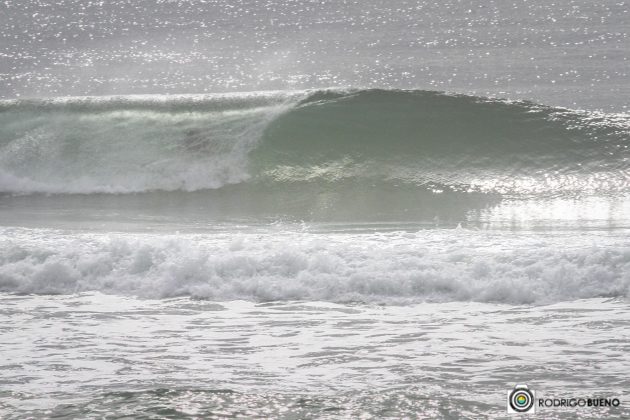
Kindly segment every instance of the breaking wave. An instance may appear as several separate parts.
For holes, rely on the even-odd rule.
[[[324,235],[280,230],[269,236],[254,233],[198,235],[68,234],[61,231],[3,228],[0,243],[0,292],[28,294],[69,294],[95,291],[104,293],[155,298],[185,296],[222,301],[231,300],[279,301],[293,300],[401,304],[426,301],[475,301],[520,304],[542,304],[582,298],[606,297],[627,298],[630,292],[630,254],[627,237],[610,235],[557,236],[546,237],[457,230]]]
[[[133,193],[153,191],[187,191],[219,189],[232,184],[255,184],[257,189],[277,190],[299,183],[339,189],[372,186],[380,190],[403,187],[439,194],[443,192],[497,194],[509,197],[595,193],[617,193],[628,189],[630,160],[630,118],[626,115],[571,111],[522,102],[511,102],[425,91],[329,91],[285,93],[287,92],[194,96],[142,96],[0,101],[0,191],[7,193]]]

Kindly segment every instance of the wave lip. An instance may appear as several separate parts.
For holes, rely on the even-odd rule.
[[[399,304],[422,302],[473,301],[518,304],[544,304],[583,298],[607,297],[628,298],[630,291],[630,256],[627,238],[606,236],[547,237],[507,234],[493,234],[460,230],[382,233],[378,234],[316,234],[280,231],[273,235],[244,234],[178,235],[81,234],[69,236],[60,231],[17,229],[4,229],[0,249],[0,292],[30,294],[70,294],[87,291],[152,298],[184,296],[214,300],[286,301],[291,300]]]
[[[217,189],[233,184],[256,183],[261,188],[280,188],[288,183],[316,183],[325,188],[349,182],[366,185],[402,183],[438,193],[442,191],[493,193],[513,197],[553,194],[614,194],[627,191],[630,178],[630,119],[628,115],[572,111],[524,102],[512,102],[426,91],[369,90],[327,91],[309,92],[278,92],[224,95],[88,98],[4,101],[0,105],[0,191],[16,193],[128,193],[132,192]]]
[[[250,177],[247,153],[255,147],[267,123],[285,109],[292,95],[276,93],[169,97],[160,96],[93,98],[69,98],[46,100],[5,101],[0,107],[0,191],[15,193],[129,193],[159,190],[163,191],[213,189],[245,181]]]

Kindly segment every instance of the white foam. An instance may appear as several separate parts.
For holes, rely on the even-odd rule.
[[[312,300],[337,302],[354,301],[385,303],[407,303],[413,301],[472,301],[538,304],[593,297],[626,297],[630,291],[630,242],[623,237],[587,235],[569,237],[559,234],[554,236],[495,234],[459,230],[372,234],[321,234],[298,232],[184,235],[122,234],[71,234],[59,231],[4,228],[0,245],[0,291],[13,293],[64,294],[89,291],[154,298],[186,296],[216,300]]]
[[[171,191],[178,190],[189,191],[220,188],[225,185],[243,182],[250,177],[248,154],[260,140],[267,124],[289,105],[273,103],[266,106],[256,106],[245,109],[193,110],[182,109],[172,113],[167,109],[100,109],[97,113],[90,110],[67,112],[62,109],[47,113],[43,110],[23,111],[18,120],[6,114],[0,121],[0,191],[18,193],[126,193],[158,190]],[[87,103],[94,106],[100,103]]]

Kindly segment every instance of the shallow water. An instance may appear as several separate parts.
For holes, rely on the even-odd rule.
[[[93,418],[109,415],[149,418],[221,418],[226,416],[263,418],[504,417],[506,392],[517,383],[527,383],[539,398],[623,397],[629,385],[626,373],[630,367],[627,294],[630,287],[630,246],[625,230],[565,231],[518,231],[449,229],[345,231],[279,226],[178,234],[21,228],[3,228],[0,261],[1,315],[2,369],[2,415],[6,418],[42,417]],[[622,418],[630,414],[625,404],[618,408],[548,409],[538,418],[573,418],[579,413],[590,418]]]
[[[200,418],[221,416],[305,418],[367,417],[505,417],[505,392],[517,382],[527,383],[541,395],[559,397],[600,395],[622,397],[630,385],[626,373],[630,367],[627,326],[630,318],[626,303],[610,299],[595,298],[540,306],[532,306],[463,302],[393,306],[299,302],[254,303],[246,301],[214,302],[185,299],[145,300],[89,293],[70,296],[47,297],[7,296],[2,297],[2,315],[13,322],[2,324],[3,364],[3,417],[56,416],[96,418],[110,413],[145,418],[172,416]],[[617,409],[581,411],[590,418],[621,418],[630,414],[626,406]],[[575,410],[547,411],[542,418],[575,418]]]

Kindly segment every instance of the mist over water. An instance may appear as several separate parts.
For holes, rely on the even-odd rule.
[[[77,2],[36,0],[0,4],[0,344],[0,418],[99,418],[110,415],[140,418],[505,418],[506,391],[523,382],[545,397],[623,397],[629,388],[630,225],[629,6],[625,1],[410,2],[206,0]],[[545,410],[533,418],[629,418],[628,404],[619,407],[607,409]]]

